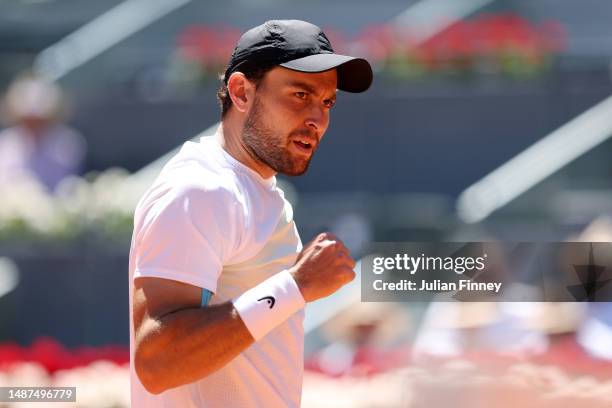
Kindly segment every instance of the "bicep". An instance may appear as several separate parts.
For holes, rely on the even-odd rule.
[[[133,291],[133,314],[134,330],[136,338],[140,338],[139,333],[142,329],[152,324],[160,318],[170,313],[180,310],[199,307],[201,303],[202,289],[196,286],[185,283],[167,279],[152,277],[141,277],[134,280]]]

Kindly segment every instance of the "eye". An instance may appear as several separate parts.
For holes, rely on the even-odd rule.
[[[295,92],[294,95],[300,99],[306,99],[307,95],[307,93],[306,92],[298,91],[299,92]]]
[[[330,108],[332,108],[335,104],[335,99],[328,99],[324,101],[324,106],[329,109]]]

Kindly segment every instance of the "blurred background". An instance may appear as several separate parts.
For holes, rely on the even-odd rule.
[[[339,96],[326,137],[305,177],[280,179],[291,203],[303,242],[326,229],[339,235],[358,259],[367,241],[612,241],[612,3],[604,0],[410,0],[350,1],[230,0],[215,3],[184,0],[0,0],[0,91],[2,95],[0,146],[0,385],[77,385],[78,403],[68,406],[125,407],[129,405],[128,256],[134,206],[174,150],[187,140],[213,133],[220,116],[215,97],[218,78],[240,33],[271,18],[300,18],[322,26],[338,52],[368,57],[375,69],[375,81],[368,93]],[[361,303],[358,279],[330,300],[312,303],[307,310],[304,407],[535,406],[608,406],[612,405],[612,308],[608,304],[478,303]]]

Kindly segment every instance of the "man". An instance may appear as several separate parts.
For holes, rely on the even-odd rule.
[[[18,77],[10,86],[6,95],[4,106],[11,127],[0,132],[0,186],[14,186],[24,182],[36,181],[50,192],[54,192],[58,184],[66,177],[80,173],[86,151],[86,141],[79,132],[63,123],[65,119],[65,98],[60,87],[44,78],[33,74],[25,74]]]
[[[222,123],[214,137],[201,138],[200,143],[187,142],[165,168],[137,206],[130,257],[131,363],[132,407],[295,407],[300,405],[303,368],[303,309],[306,303],[330,295],[354,278],[354,261],[341,241],[325,232],[303,248],[288,203],[276,185],[275,174],[299,175],[304,173],[329,124],[329,111],[335,100],[336,88],[356,93],[367,90],[372,80],[372,71],[366,60],[334,54],[328,39],[317,26],[298,20],[269,21],[244,33],[233,52],[218,94],[222,107]]]

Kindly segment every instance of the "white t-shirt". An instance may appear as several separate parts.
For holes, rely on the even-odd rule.
[[[134,336],[131,312],[133,279],[140,277],[158,277],[184,282],[214,292],[210,304],[217,304],[231,300],[275,274],[293,265],[302,245],[293,219],[292,208],[276,184],[275,176],[265,180],[256,172],[239,162],[226,152],[213,137],[204,137],[198,143],[186,142],[180,151],[163,169],[159,176],[140,201],[136,209],[129,264],[130,310],[131,396],[132,408],[175,407],[179,408],[204,407],[296,407],[300,405],[303,370],[303,310],[299,311],[260,340],[252,345],[218,371],[198,381],[168,390],[158,395],[147,392],[136,375],[133,362]]]

